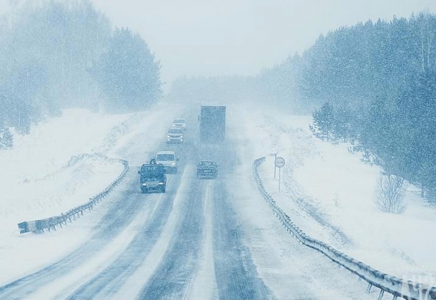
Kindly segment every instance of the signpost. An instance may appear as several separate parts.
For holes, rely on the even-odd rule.
[[[279,191],[280,193],[281,176],[281,168],[285,165],[285,161],[283,157],[275,157],[275,162],[274,160],[275,167],[278,167],[279,169]]]
[[[270,156],[274,156],[274,160],[276,160],[277,156],[277,153],[271,153]],[[275,164],[274,169],[274,179],[276,179],[276,168],[277,168]]]

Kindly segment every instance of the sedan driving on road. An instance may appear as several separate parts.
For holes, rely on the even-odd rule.
[[[184,140],[184,131],[183,129],[174,127],[169,130],[167,134],[167,143],[182,143]]]
[[[169,173],[177,173],[177,163],[178,159],[174,151],[161,151],[157,153],[156,158],[156,164],[162,164],[164,167],[166,172]]]
[[[180,118],[173,120],[173,127],[180,128],[184,130],[186,130],[186,123],[185,119],[181,118]]]
[[[214,179],[217,177],[218,171],[217,169],[218,167],[217,163],[213,161],[199,161],[197,165],[197,178],[208,179]]]

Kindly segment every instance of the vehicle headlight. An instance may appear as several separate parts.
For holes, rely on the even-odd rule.
[[[162,182],[157,183],[160,185],[161,185],[165,184]]]
[[[146,183],[142,183],[142,186],[147,186],[147,184]]]
[[[177,164],[174,162],[170,164],[172,165],[170,166],[175,166]]]
[[[167,138],[170,139],[172,137],[168,135]]]

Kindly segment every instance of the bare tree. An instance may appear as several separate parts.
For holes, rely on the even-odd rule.
[[[381,211],[389,213],[400,214],[404,211],[406,207],[404,203],[404,193],[405,195],[404,179],[400,177],[390,174],[385,174],[380,176],[377,187],[376,194],[375,202],[377,206]]]

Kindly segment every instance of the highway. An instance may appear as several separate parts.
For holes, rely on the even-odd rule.
[[[366,285],[348,272],[340,268],[320,254],[298,243],[281,225],[257,190],[252,171],[253,159],[243,133],[237,127],[237,114],[229,111],[226,142],[218,145],[203,145],[199,142],[196,116],[194,112],[186,112],[187,120],[186,143],[166,145],[165,136],[151,149],[144,150],[140,136],[133,137],[129,147],[117,151],[119,155],[130,162],[131,167],[125,179],[105,201],[111,204],[105,215],[94,226],[88,240],[74,249],[66,256],[35,272],[31,273],[0,287],[0,299],[373,299],[374,295],[364,293]],[[137,171],[141,163],[145,163],[158,150],[175,150],[180,157],[178,173],[168,174],[167,191],[163,194],[158,193],[144,194],[140,192]],[[220,165],[217,179],[196,179],[196,164],[201,159],[215,160]]]

